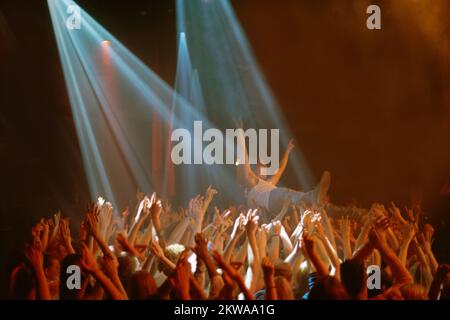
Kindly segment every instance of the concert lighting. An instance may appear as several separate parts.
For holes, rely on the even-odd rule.
[[[213,122],[222,127],[232,127],[235,119],[242,118],[246,126],[257,129],[264,128],[280,128],[282,144],[286,145],[291,135],[288,124],[283,115],[259,67],[243,30],[238,21],[228,0],[207,1],[201,0],[176,0],[177,14],[177,30],[186,41],[185,45],[190,57],[190,68],[196,70],[198,75],[198,85],[202,90],[202,103],[207,106],[205,114]],[[292,171],[292,176],[296,176],[297,184],[306,189],[312,187],[314,180],[308,166],[301,153],[298,145],[289,163]],[[187,66],[178,64],[180,69]]]

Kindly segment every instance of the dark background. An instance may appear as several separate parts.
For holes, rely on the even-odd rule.
[[[327,168],[332,174],[331,198],[335,202],[344,204],[354,200],[367,207],[373,201],[387,202],[393,199],[401,205],[408,204],[412,191],[422,195],[424,207],[438,232],[435,245],[440,257],[449,261],[448,230],[448,200],[438,194],[450,174],[450,63],[450,2],[443,0],[418,1],[413,3],[407,0],[369,1],[382,7],[382,31],[370,31],[365,28],[367,0],[234,0],[232,4],[250,41],[261,67],[293,130],[297,142],[316,177]],[[0,0],[0,258],[2,270],[6,270],[9,259],[5,258],[11,251],[21,246],[30,227],[40,216],[48,216],[60,208],[69,216],[81,216],[89,194],[46,0]],[[165,80],[172,85],[176,64],[175,3],[170,0],[79,0],[79,4]]]

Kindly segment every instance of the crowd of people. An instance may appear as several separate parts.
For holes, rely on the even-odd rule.
[[[192,199],[186,208],[172,208],[169,202],[154,195],[137,194],[136,208],[119,213],[109,203],[100,198],[98,202],[89,206],[79,227],[72,225],[71,220],[58,213],[50,219],[41,219],[32,229],[24,248],[23,260],[10,273],[10,299],[68,300],[177,299],[188,300],[217,299],[317,300],[344,299],[448,299],[450,295],[450,266],[437,261],[432,250],[434,228],[423,222],[420,205],[400,210],[393,202],[388,207],[375,202],[369,209],[334,205],[328,201],[301,201],[294,204],[288,196],[277,214],[270,213],[264,208],[241,205],[220,209],[211,204],[218,191],[210,187],[203,196],[199,195]],[[75,277],[77,268],[80,272],[79,284]],[[375,274],[367,272],[370,265]],[[378,267],[379,279],[374,278]]]

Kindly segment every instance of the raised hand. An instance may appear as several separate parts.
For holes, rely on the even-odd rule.
[[[426,241],[431,244],[433,240],[433,238],[434,232],[435,232],[433,227],[429,224],[425,224],[424,228],[423,229],[423,233],[425,241]]]
[[[202,197],[198,195],[194,198],[190,200],[188,208],[187,214],[192,220],[192,222],[196,222],[202,219],[202,210],[204,201],[203,197]]]
[[[310,233],[304,232],[302,236],[302,245],[301,245],[305,250],[308,255],[309,256],[310,256],[315,252],[316,248],[315,242],[314,238],[309,234]]]
[[[261,262],[261,264],[265,279],[274,277],[275,271],[274,265],[270,260],[268,257],[264,257]]]
[[[257,214],[258,210],[256,209],[249,209],[247,213],[246,220],[246,228],[247,234],[250,238],[250,236],[254,236],[258,227],[258,223],[259,217]]]
[[[405,207],[405,211],[408,217],[409,221],[415,223],[416,221],[414,214],[414,213],[413,209],[409,209],[408,207]]]
[[[208,241],[203,233],[197,233],[195,236],[195,245],[193,249],[193,250],[197,256],[198,255],[201,259],[205,260],[205,258],[209,255],[208,250]]]
[[[38,291],[40,300],[51,300],[51,295],[49,289],[47,280],[44,272],[43,259],[43,255],[42,248],[36,247],[35,244],[31,246],[26,243],[24,252],[26,259],[29,261],[33,268],[37,287]]]
[[[384,216],[380,216],[376,218],[374,222],[374,226],[377,230],[378,232],[382,232],[386,231],[389,226],[390,223],[388,218]]]
[[[303,230],[305,230],[308,232],[313,232],[314,228],[312,221],[314,214],[311,210],[304,210],[302,215],[301,218],[300,222]]]
[[[218,194],[217,190],[215,190],[215,189],[211,187],[213,186],[208,186],[207,191],[206,189],[205,199],[207,199],[211,200],[214,196]]]
[[[272,223],[272,227],[273,235],[276,236],[280,236],[281,234],[282,227],[282,223],[278,220],[277,221],[273,221]]]
[[[69,252],[70,254],[75,253],[75,251],[72,246],[72,240],[70,232],[69,223],[68,219],[61,219],[60,222],[59,228],[60,232],[60,236],[66,248]]]
[[[403,242],[410,242],[414,237],[416,233],[416,229],[414,225],[412,223],[408,223],[408,224],[403,225],[401,230]]]
[[[154,256],[158,258],[158,259],[162,259],[165,257],[164,252],[164,251],[161,247],[156,241],[152,241],[150,246],[150,250]]]
[[[96,213],[90,212],[88,212],[85,217],[84,223],[86,228],[87,233],[94,237],[92,238],[98,239],[102,236],[100,234],[99,221],[99,217]]]
[[[180,299],[186,300],[190,300],[190,295],[189,293],[190,287],[191,267],[188,261],[188,255],[185,250],[181,255],[178,262],[174,272],[170,279],[174,288],[180,296]]]
[[[48,245],[49,241],[49,237],[50,227],[47,221],[43,217],[38,224],[41,226],[42,230],[40,234],[41,234],[40,240],[41,240],[42,251],[44,252],[46,249]]]
[[[223,257],[217,250],[213,250],[212,253],[212,255],[216,262],[231,279],[235,280],[240,276],[237,270],[225,261]]]
[[[316,246],[316,240],[309,233],[305,232],[303,234],[302,241],[302,245],[300,246],[304,247],[304,251],[316,269],[317,273],[321,276],[325,276],[329,274],[329,271],[327,267],[323,262],[317,253]]]
[[[233,239],[237,236],[239,236],[245,232],[245,216],[241,213],[235,220],[231,234],[230,238]]]
[[[116,239],[117,241],[124,251],[131,253],[135,250],[134,249],[132,245],[129,242],[126,236],[122,233],[118,233],[116,237]]]
[[[87,240],[88,235],[88,231],[86,225],[87,225],[86,221],[82,221],[80,225],[78,237],[79,241],[83,242]]]
[[[228,228],[230,226],[233,224],[231,217],[231,212],[230,210],[226,210],[222,213],[220,213],[220,210],[216,207],[213,209],[215,210],[215,214],[213,222],[213,225],[216,227],[222,226],[223,225]]]
[[[118,276],[118,269],[119,263],[117,259],[113,256],[112,255],[110,256],[104,256],[101,261],[103,269],[107,275],[111,278],[117,278]]]
[[[389,209],[390,213],[391,213],[393,218],[399,222],[399,223],[403,225],[407,224],[407,221],[404,220],[401,214],[400,209],[396,206],[394,202],[391,202],[391,206]]]
[[[43,253],[39,245],[35,245],[37,244],[35,243],[31,246],[27,244],[26,243],[24,252],[25,256],[35,270],[42,268],[43,268]]]
[[[379,235],[378,230],[377,232],[376,228],[372,228],[369,232],[369,240],[370,244],[372,244],[374,248],[379,249],[377,250],[382,251],[382,247],[383,249],[386,245],[385,239]]]
[[[162,209],[162,205],[161,200],[155,198],[150,207],[150,213],[153,224],[155,228],[158,232],[161,230],[161,224],[160,220]]]
[[[99,229],[101,233],[105,240],[109,239],[113,230],[115,224],[112,204],[108,202],[106,202],[101,208],[98,218]]]
[[[82,243],[81,252],[82,254],[81,265],[87,272],[92,274],[93,273],[97,272],[99,269],[95,258],[93,253],[84,242]]]

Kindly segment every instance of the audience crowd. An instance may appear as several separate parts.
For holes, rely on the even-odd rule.
[[[287,200],[280,213],[271,214],[260,208],[247,207],[242,205],[221,209],[210,205],[217,191],[210,187],[203,196],[197,196],[190,201],[187,207],[175,209],[168,202],[153,195],[138,194],[136,208],[119,213],[112,205],[100,198],[97,203],[89,206],[79,227],[72,226],[70,219],[57,212],[51,219],[41,219],[32,229],[24,247],[23,260],[10,272],[10,299],[71,300],[173,299],[188,300],[216,299],[321,300],[347,299],[434,300],[450,298],[450,266],[437,261],[432,249],[434,229],[431,225],[422,223],[423,212],[419,204],[400,210],[393,202],[387,206],[375,202],[368,210],[351,206],[338,206],[328,202],[319,207],[304,205],[292,206]]]

